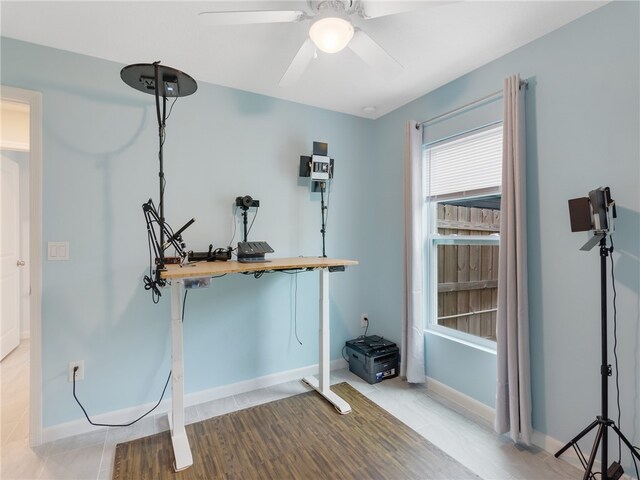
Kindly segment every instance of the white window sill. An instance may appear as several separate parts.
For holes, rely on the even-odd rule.
[[[472,340],[467,340],[456,335],[451,335],[445,331],[450,330],[443,327],[433,326],[433,325],[425,330],[425,333],[447,339],[451,341],[456,342],[475,349],[483,351],[490,354],[496,355],[496,347],[495,343],[487,340],[479,339],[487,343],[484,345]]]

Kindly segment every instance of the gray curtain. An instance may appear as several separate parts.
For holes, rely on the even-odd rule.
[[[423,282],[424,269],[423,248],[422,216],[424,200],[423,190],[422,139],[421,130],[416,128],[416,122],[410,121],[405,124],[404,155],[404,190],[405,212],[405,310],[403,328],[401,370],[400,374],[405,377],[409,383],[425,383],[424,335]]]
[[[530,444],[532,428],[531,419],[530,359],[529,346],[527,268],[526,190],[524,90],[517,74],[504,79],[504,119],[501,215],[498,284],[497,336],[497,390],[495,428],[498,433],[509,433],[514,442]]]

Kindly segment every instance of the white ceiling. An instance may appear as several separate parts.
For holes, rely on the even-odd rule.
[[[369,118],[377,118],[474,69],[558,28],[579,17],[604,5],[607,1],[459,1],[443,2],[415,1],[415,11],[366,20],[353,16],[353,23],[364,30],[405,68],[400,74],[391,77],[373,70],[348,48],[337,54],[318,53],[295,87],[279,87],[277,83],[307,36],[308,23],[226,26],[204,26],[197,15],[205,11],[233,10],[310,9],[305,0],[275,1],[139,1],[74,1],[16,2],[1,0],[0,5],[1,35],[122,63],[149,63],[159,60],[164,64],[186,72],[197,80]],[[362,108],[375,106],[375,113],[364,113]]]

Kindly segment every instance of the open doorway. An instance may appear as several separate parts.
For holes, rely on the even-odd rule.
[[[29,445],[36,446],[42,444],[41,383],[41,282],[42,261],[41,257],[42,181],[42,126],[41,93],[10,87],[0,86],[0,110],[2,117],[0,132],[0,182],[2,186],[0,210],[2,225],[0,236],[0,259],[2,263],[0,274],[0,288],[2,315],[0,327],[0,368],[2,372],[2,425],[4,433],[3,438],[28,441]]]
[[[28,343],[29,333],[29,270],[25,268],[29,261],[29,230],[28,226],[29,214],[28,180],[29,152],[29,104],[0,99],[0,108],[2,119],[0,134],[0,178],[1,186],[0,211],[2,228],[0,232],[0,260],[2,264],[0,271],[0,304],[2,309],[0,319],[0,361],[4,361],[21,343]]]

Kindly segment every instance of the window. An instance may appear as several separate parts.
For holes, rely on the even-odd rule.
[[[425,146],[424,155],[426,178],[425,208],[427,281],[427,316],[430,328],[471,342],[489,347],[495,347],[496,325],[502,150],[502,124],[472,133]]]

